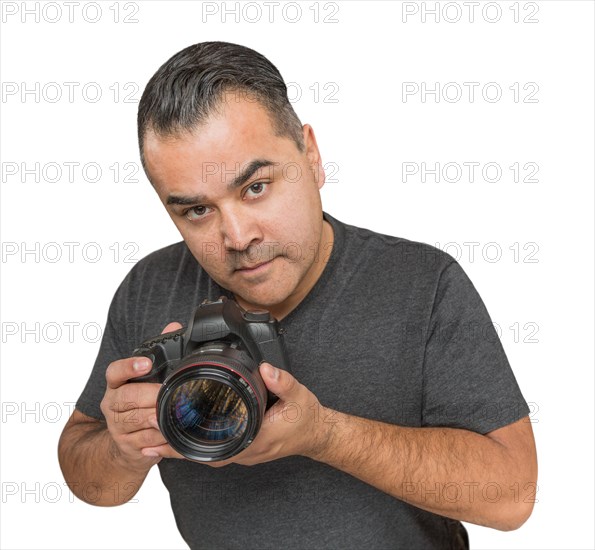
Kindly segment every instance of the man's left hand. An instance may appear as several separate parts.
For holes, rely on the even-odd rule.
[[[313,393],[293,377],[290,373],[274,367],[268,363],[261,363],[260,373],[269,391],[280,398],[265,414],[260,431],[252,443],[244,450],[235,456],[223,461],[204,463],[213,467],[220,467],[233,463],[250,466],[293,455],[300,455],[314,458],[321,454],[328,442],[332,425],[332,411],[323,407]]]

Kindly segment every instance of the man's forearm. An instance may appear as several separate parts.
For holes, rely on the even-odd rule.
[[[139,490],[148,472],[129,469],[121,459],[118,449],[109,432],[105,423],[99,422],[79,422],[66,427],[60,439],[59,448],[59,459],[64,477],[71,491],[83,501],[100,506],[115,506],[129,501]]]
[[[409,428],[375,421],[331,411],[326,417],[327,442],[313,458],[343,471],[395,497],[425,510],[455,519],[504,530],[516,529],[531,515],[536,487],[536,466],[532,460],[509,451],[506,446],[489,437],[462,429],[444,428]],[[532,455],[529,447],[525,455]]]

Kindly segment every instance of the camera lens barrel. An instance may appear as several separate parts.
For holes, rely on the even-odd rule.
[[[267,389],[258,371],[258,366],[248,354],[225,343],[218,342],[203,347],[184,358],[178,367],[164,381],[157,398],[158,423],[163,434],[174,449],[189,459],[202,462],[225,460],[237,454],[250,444],[259,431],[267,404]]]

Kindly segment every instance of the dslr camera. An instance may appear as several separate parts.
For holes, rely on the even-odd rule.
[[[282,335],[275,320],[268,311],[244,310],[235,301],[222,297],[216,301],[204,301],[194,311],[187,327],[148,339],[133,351],[133,356],[146,356],[153,361],[152,369],[147,375],[129,380],[132,382],[161,382],[156,405],[159,428],[171,447],[190,460],[201,462],[219,461],[232,457],[250,445],[260,429],[265,411],[279,399],[267,390],[258,369],[260,363],[266,361],[281,369],[289,371]]]

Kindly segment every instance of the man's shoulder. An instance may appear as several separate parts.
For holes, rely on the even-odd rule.
[[[344,233],[344,251],[346,255],[367,259],[376,266],[416,272],[426,272],[430,271],[440,273],[451,264],[456,261],[451,255],[428,243],[379,232],[370,229],[338,222],[342,225]]]

